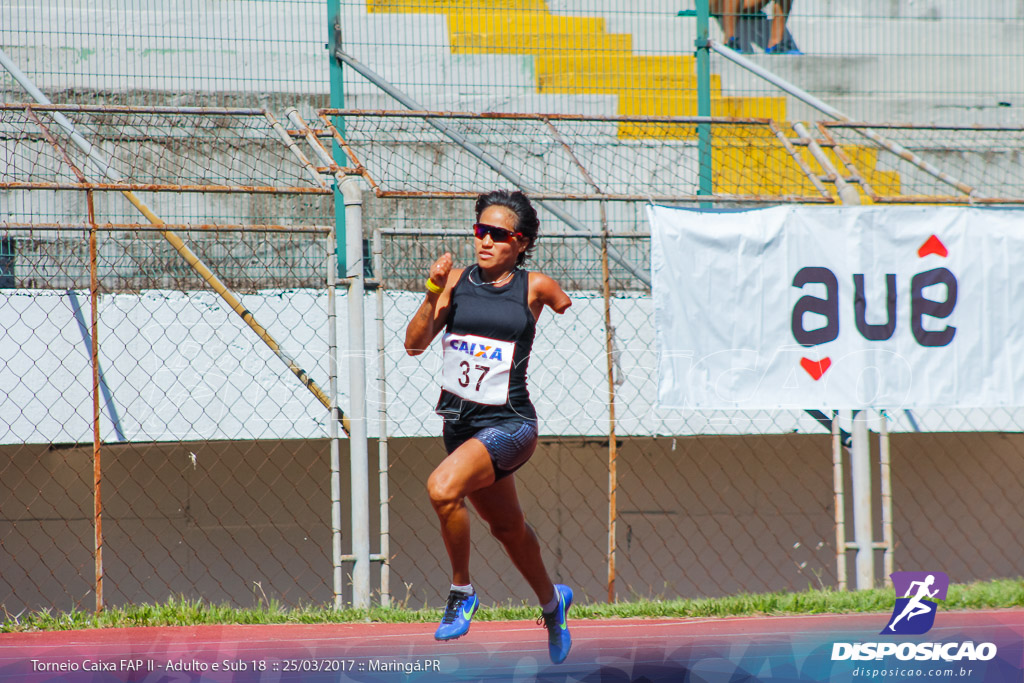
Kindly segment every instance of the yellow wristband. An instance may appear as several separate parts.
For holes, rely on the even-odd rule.
[[[436,285],[429,277],[426,281],[426,289],[432,293],[439,294],[443,292],[445,288],[442,286]]]

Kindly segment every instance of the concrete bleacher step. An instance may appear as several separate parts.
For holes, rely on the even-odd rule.
[[[443,13],[479,10],[526,11],[543,11],[547,9],[546,0],[367,0],[367,10],[371,13]]]
[[[566,33],[516,34],[461,31],[454,29],[452,35],[452,49],[455,54],[489,53],[524,54],[533,54],[571,49],[581,52],[612,53],[630,49],[630,36],[618,34],[590,34]]]
[[[621,94],[640,90],[647,91],[656,90],[660,92],[684,91],[697,92],[697,80],[694,68],[695,58],[691,56],[603,55],[540,55],[535,58],[536,81],[539,92],[574,94],[581,93]],[[713,93],[721,90],[721,80],[719,74],[712,74],[711,87]]]
[[[696,93],[682,95],[638,94],[634,92],[621,96],[619,110],[622,115],[637,116],[698,116]],[[782,97],[757,97],[711,96],[711,115],[718,117],[743,118],[771,118],[781,122],[786,120],[786,99]]]
[[[1020,119],[1024,103],[1024,59],[1009,56],[960,58],[941,60],[934,57],[879,55],[842,56],[810,54],[798,57],[750,56],[751,60],[785,80],[805,89],[856,120],[879,121],[912,121],[920,123],[955,124],[968,120],[976,124],[1011,124]],[[763,79],[716,54],[711,59],[712,69],[722,75],[723,94],[735,95],[775,89]],[[821,113],[794,102],[790,113],[795,119],[821,119]]]
[[[872,147],[849,145],[842,145],[841,150],[846,158],[850,160],[874,192],[880,196],[895,196],[900,194],[902,190],[900,174],[896,171],[879,169],[878,164],[879,149]],[[835,168],[843,170],[844,166],[839,156],[833,150],[825,148],[825,153]],[[857,186],[862,202],[866,204],[873,202],[861,186]],[[811,159],[811,168],[820,173],[825,172]]]
[[[453,12],[448,14],[449,34],[453,53],[517,53],[521,54],[568,53],[619,53],[632,51],[632,39],[630,35],[605,32],[605,20],[601,18],[561,16],[544,11],[516,11],[513,20],[508,11],[475,11]]]
[[[717,145],[712,147],[713,187],[715,194],[732,195],[747,195],[816,194],[809,180],[794,165],[785,150],[778,147],[722,147]]]
[[[815,194],[809,179],[793,162],[788,151],[778,145],[766,144],[765,140],[758,141],[758,136],[752,134],[749,144],[712,144],[712,163],[714,170],[714,191],[721,194],[746,195]],[[878,196],[897,196],[902,191],[899,172],[877,169],[878,150],[860,146],[843,146],[842,150],[847,157],[855,161],[858,172]],[[822,176],[826,173],[805,148],[797,151],[813,173]],[[833,168],[844,169],[840,159],[831,149],[825,149]],[[872,204],[872,200],[860,185],[854,183],[863,204]],[[825,182],[825,186],[833,196],[838,195],[833,186]]]

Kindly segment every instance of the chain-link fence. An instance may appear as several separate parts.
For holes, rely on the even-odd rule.
[[[296,367],[323,385],[328,382],[328,266],[335,250],[330,192],[267,112],[260,110],[8,106],[0,109],[2,265],[0,276],[0,451],[2,571],[0,601],[10,613],[41,606],[64,608],[209,595],[246,605],[269,596],[292,603],[327,600],[331,595],[328,411],[295,374]]]
[[[168,282],[156,273],[180,269],[181,257],[164,239],[109,231],[92,233],[94,288],[90,289],[89,231],[48,231],[45,239],[10,229],[7,234],[17,248],[12,287],[0,295],[3,398],[0,423],[3,570],[0,601],[12,612],[39,606],[92,608],[92,593],[103,584],[105,604],[210,596],[250,605],[267,595],[292,603],[330,598],[330,505],[327,451],[326,438],[327,412],[276,356],[214,292],[205,291],[200,279],[180,272]],[[247,312],[279,338],[281,345],[320,382],[328,379],[324,277],[328,248],[326,231],[250,235],[248,246],[239,232],[210,229],[181,235],[200,258],[229,255],[239,272],[230,280]],[[275,249],[252,248],[257,241],[304,253],[307,261],[288,264]],[[264,273],[275,273],[272,285],[263,280]],[[45,268],[34,267],[47,256]]]
[[[326,413],[211,295],[182,291],[109,292],[101,286],[99,420],[102,434],[103,571],[107,604],[156,600],[178,594],[246,605],[268,596],[290,604],[328,601],[332,595],[327,447],[324,438]],[[715,595],[836,585],[831,464],[828,432],[800,413],[666,415],[651,405],[654,376],[649,299],[643,294],[620,290],[613,293],[617,446],[616,594],[621,598]],[[75,297],[88,320],[87,293],[55,290],[48,296],[17,289],[4,303],[6,417],[20,403],[3,445],[5,604],[10,611],[22,605],[87,606],[94,583],[92,401],[86,341],[75,321]],[[572,290],[574,305],[566,316],[543,318],[531,370],[531,389],[542,418],[542,442],[531,464],[518,475],[523,505],[543,542],[549,570],[593,600],[607,597],[609,444],[602,297],[596,291]],[[1013,530],[1022,522],[1016,501],[1024,487],[1019,434],[911,433],[893,436],[897,568],[939,565],[959,580],[1016,575],[1021,556]],[[408,358],[397,342],[420,294],[390,288],[383,292],[389,439],[391,593],[399,604],[435,604],[447,581],[447,561],[423,485],[442,454],[435,415],[437,357]],[[287,329],[297,355],[311,356],[307,367],[323,366],[323,294],[262,292],[246,298],[247,306],[272,329]],[[530,594],[493,540],[477,526],[473,577],[489,600],[519,599]],[[429,263],[431,254],[412,258],[399,234],[383,240],[384,273]],[[544,268],[550,252],[575,243],[582,255],[589,250],[580,237],[544,237],[534,265]],[[469,240],[451,237],[437,247],[457,250]]]
[[[542,542],[551,573],[572,583],[591,599],[607,599],[609,514],[617,517],[615,594],[620,598],[689,595],[722,595],[744,590],[776,590],[834,583],[829,442],[827,432],[808,418],[803,430],[819,432],[818,436],[700,438],[699,434],[786,432],[803,421],[799,414],[772,414],[735,416],[660,412],[653,403],[656,371],[651,302],[642,285],[618,288],[611,295],[616,434],[617,507],[609,509],[609,392],[600,253],[583,236],[542,234],[530,266],[563,282],[598,283],[594,288],[572,286],[573,305],[565,316],[542,315],[530,365],[530,392],[540,416],[541,444],[529,465],[517,474],[523,505]],[[407,357],[399,342],[422,294],[392,289],[392,277],[403,283],[408,270],[419,271],[419,282],[436,255],[449,250],[459,265],[473,262],[469,229],[456,233],[381,231],[384,295],[383,338],[387,340],[387,434],[402,445],[391,445],[392,510],[412,509],[416,514],[392,514],[392,546],[402,548],[391,563],[396,586],[410,585],[417,600],[443,589],[448,563],[424,489],[427,475],[442,456],[441,421],[432,411],[437,392],[440,357],[436,349],[420,357]],[[529,597],[529,589],[511,568],[500,546],[479,526],[474,537],[474,582],[487,597],[498,601]],[[647,248],[647,235],[625,235],[609,239],[624,253],[634,254]],[[467,226],[471,223],[472,203],[462,201],[461,212]],[[423,244],[413,253],[406,247],[411,236]]]
[[[282,131],[265,111],[62,108],[96,153],[86,153],[54,119],[58,108],[2,107],[4,155],[0,306],[3,400],[0,412],[0,538],[4,553],[0,601],[6,608],[91,606],[91,592],[103,585],[105,605],[183,595],[244,605],[270,598],[290,604],[327,602],[335,594],[329,413],[306,379],[328,386],[331,328],[346,329],[344,305],[333,326],[329,316],[332,205],[322,158],[290,148],[304,131]],[[666,411],[655,405],[657,363],[649,286],[643,280],[650,254],[641,188],[660,182],[661,199],[735,206],[784,199],[833,203],[838,176],[855,185],[867,157],[847,152],[862,135],[851,127],[827,128],[813,141],[770,121],[624,118],[466,117],[351,113],[341,140],[377,192],[363,192],[365,230],[376,288],[367,299],[368,372],[382,390],[368,392],[371,457],[386,449],[387,511],[370,486],[371,527],[385,530],[371,550],[387,554],[392,602],[437,605],[447,584],[447,560],[423,484],[443,453],[436,414],[438,355],[408,357],[400,345],[428,264],[446,250],[462,265],[471,261],[472,196],[510,180],[424,120],[446,123],[572,221],[546,210],[532,267],[548,273],[569,290],[574,305],[565,316],[542,315],[529,384],[541,417],[541,447],[517,477],[528,520],[537,528],[550,571],[594,601],[609,597],[609,565],[614,557],[613,597],[696,596],[838,584],[837,558],[851,554],[835,536],[835,501],[849,475],[835,479],[828,418],[801,411],[718,412]],[[905,411],[886,416],[891,436],[892,478],[874,459],[875,490],[892,481],[895,568],[941,567],[956,581],[1018,575],[1023,551],[1015,536],[1024,481],[1019,411]],[[861,184],[867,199],[1014,200],[1020,195],[1013,165],[983,164],[997,144],[961,145],[914,144],[913,132],[883,133],[916,150],[916,161],[882,147],[870,162],[901,179],[900,185]],[[485,529],[476,528],[473,579],[490,600],[524,599],[530,593]],[[696,180],[701,165],[690,130],[705,122],[717,135],[721,163],[735,164],[734,183],[702,198]],[[761,167],[799,190],[771,196],[745,150],[763,150]],[[964,189],[941,182],[922,168],[952,160]],[[622,133],[640,125],[690,134],[681,141]],[[812,142],[828,150],[833,175],[810,154]],[[330,141],[329,112],[325,112],[313,140]],[[335,469],[345,499],[350,488],[345,466]],[[197,273],[196,261],[210,267],[214,280]],[[146,225],[134,218],[140,205],[148,207]],[[343,528],[341,554],[352,540]],[[339,387],[341,406],[352,397]]]
[[[531,362],[531,392],[541,415],[542,446],[529,467],[517,474],[529,519],[536,525],[553,572],[590,596],[720,595],[744,591],[844,585],[854,549],[837,531],[836,501],[842,501],[840,520],[853,518],[850,468],[836,461],[829,433],[833,417],[839,443],[849,445],[852,418],[808,411],[673,411],[658,409],[654,332],[649,287],[625,264],[650,261],[643,205],[627,195],[651,177],[694,202],[699,163],[663,143],[664,136],[624,141],[623,127],[684,128],[679,122],[518,116],[436,116],[349,112],[344,137],[352,157],[363,162],[379,200],[366,202],[368,228],[376,228],[377,276],[383,284],[380,338],[385,340],[386,434],[394,439],[390,472],[397,483],[391,509],[413,508],[412,515],[395,515],[389,532],[395,547],[412,547],[413,562],[396,553],[390,569],[418,604],[444,588],[448,560],[432,529],[433,516],[422,486],[441,454],[440,419],[431,412],[438,389],[439,353],[409,359],[398,342],[419,301],[422,276],[438,254],[451,252],[457,265],[472,263],[472,197],[495,183],[495,174],[520,180],[569,214],[570,221],[548,210],[532,265],[570,287],[574,304],[567,315],[543,318]],[[1021,411],[907,411],[870,414],[870,429],[887,434],[872,446],[871,487],[882,494],[874,513],[876,581],[885,579],[881,569],[944,566],[959,580],[1017,575],[1022,547],[1009,539],[1019,514],[1009,508],[1024,487],[1020,437],[989,433],[1020,431]],[[1016,128],[821,125],[819,138],[761,136],[763,158],[784,159],[790,166],[760,163],[756,172],[737,169],[734,194],[714,198],[748,203],[760,199],[744,188],[787,177],[825,183],[832,202],[837,178],[861,188],[862,201],[1017,203],[1020,183],[1010,161]],[[482,528],[476,536],[474,578],[489,598],[518,600],[530,593]],[[730,136],[729,131],[757,129],[750,121],[715,121],[720,164],[741,158],[758,136]],[[602,236],[621,261],[609,262],[608,292],[604,292]],[[961,455],[961,466],[951,469],[945,453]],[[768,138],[785,154],[773,156]],[[583,202],[587,187],[600,189]]]
[[[845,467],[837,490],[828,428],[805,411],[711,412],[661,410],[656,406],[657,376],[650,294],[634,281],[631,287],[615,287],[610,296],[616,449],[609,450],[610,417],[602,295],[599,289],[572,289],[573,306],[565,316],[542,316],[530,368],[530,389],[541,419],[541,444],[531,463],[516,475],[525,511],[540,536],[550,571],[594,600],[608,599],[609,531],[615,547],[613,595],[619,598],[724,595],[747,591],[797,590],[838,584],[855,553],[844,545],[837,553],[835,495],[847,491],[845,517],[853,520],[850,471]],[[885,416],[891,436],[892,542],[876,549],[877,580],[882,582],[887,550],[896,569],[939,565],[960,581],[1017,575],[1022,550],[1012,531],[1022,520],[1012,501],[1024,491],[1024,437],[973,430],[1019,431],[1022,418],[1017,410],[985,417],[977,411],[909,412]],[[398,549],[390,565],[397,598],[404,583],[415,606],[434,600],[446,584],[448,565],[423,483],[443,454],[440,419],[431,412],[438,393],[439,350],[410,359],[399,342],[422,294],[391,290],[391,277],[405,283],[409,268],[424,273],[437,254],[450,251],[459,265],[472,263],[470,234],[439,237],[426,230],[382,229],[383,338],[387,340],[387,432],[391,440],[391,544]],[[565,282],[588,270],[590,283],[601,280],[600,257],[583,236],[542,234],[531,266]],[[531,593],[485,528],[474,531],[473,581],[489,599],[518,601]],[[873,449],[873,491],[882,491],[881,442]],[[645,237],[629,235],[609,238],[626,253],[647,241]],[[884,511],[875,509],[875,539],[886,538]],[[560,266],[559,253],[576,254],[569,269]],[[848,415],[837,419],[843,432],[853,429]],[[873,431],[881,429],[879,413],[871,414]],[[471,203],[460,207],[471,222]],[[408,236],[415,235],[416,249],[409,250]]]

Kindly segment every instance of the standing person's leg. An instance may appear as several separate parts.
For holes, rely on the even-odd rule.
[[[711,13],[720,15],[723,34],[723,41],[727,47],[734,47],[737,38],[736,31],[737,17],[740,11],[740,0],[717,0],[711,3]]]
[[[549,654],[553,662],[560,663],[568,656],[572,642],[566,619],[567,613],[573,601],[573,592],[568,586],[552,584],[542,558],[538,539],[535,532],[525,520],[518,498],[514,476],[510,475],[495,481],[492,485],[468,495],[482,519],[489,524],[492,533],[503,545],[513,563],[534,590],[542,607],[542,616],[538,623],[543,623],[548,630]]]
[[[711,6],[713,15],[716,9],[720,11],[719,20],[723,30],[724,44],[731,49],[746,54],[755,52],[755,45],[763,47],[770,41],[771,25],[762,9],[773,0],[713,0]]]
[[[469,564],[471,544],[469,512],[465,503],[466,496],[493,483],[495,477],[493,464],[485,446],[477,439],[469,439],[455,449],[437,466],[428,479],[427,487],[431,502],[439,519],[441,533],[452,567],[452,589],[449,594],[444,615],[435,635],[437,640],[447,640],[460,637],[468,631],[471,619],[479,605],[479,600],[471,586]]]
[[[794,0],[775,0],[769,40],[765,50],[772,50],[781,45],[786,51],[797,50],[795,43],[791,38],[789,42],[793,42],[792,46],[788,45],[782,45],[787,33],[787,24]]]

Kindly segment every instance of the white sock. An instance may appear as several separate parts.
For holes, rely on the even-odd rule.
[[[476,591],[471,583],[466,585],[458,585],[452,584],[450,590],[460,592],[466,595],[473,595]]]
[[[555,611],[558,605],[559,601],[559,593],[557,589],[555,589],[554,596],[547,604],[542,606],[542,612],[549,614]]]

